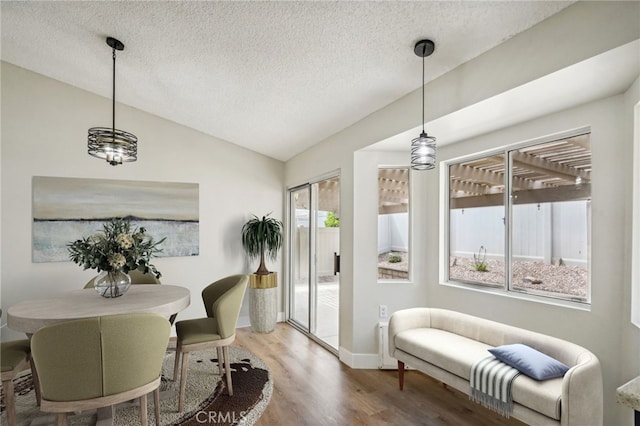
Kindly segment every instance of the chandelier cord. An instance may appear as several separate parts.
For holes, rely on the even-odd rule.
[[[115,89],[116,67],[116,51],[115,47],[112,49],[113,67],[112,91],[112,129],[114,135],[115,133]]]
[[[423,62],[422,67],[422,133],[425,133],[424,129],[425,115],[425,90],[424,86],[425,72],[425,63],[426,43],[423,48],[423,53],[422,58]]]

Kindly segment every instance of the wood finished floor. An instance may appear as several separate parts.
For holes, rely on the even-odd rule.
[[[406,371],[404,391],[398,390],[397,371],[351,369],[339,361],[337,357],[287,324],[279,323],[274,332],[267,334],[252,333],[249,328],[237,329],[235,345],[258,355],[268,366],[274,381],[274,390],[269,405],[256,424],[260,426],[286,425],[368,425],[451,425],[460,426],[523,425],[514,419],[507,419],[470,401],[467,395],[447,387],[423,374],[416,371]]]

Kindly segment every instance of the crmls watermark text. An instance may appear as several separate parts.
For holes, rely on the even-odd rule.
[[[209,411],[199,411],[196,415],[196,420],[198,423],[205,424],[228,423],[235,423],[244,418],[247,412],[243,411],[238,413],[234,411],[229,412]]]

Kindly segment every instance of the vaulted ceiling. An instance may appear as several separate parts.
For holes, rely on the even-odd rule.
[[[280,160],[286,160],[421,86],[421,60],[413,52],[413,45],[418,39],[429,38],[436,42],[436,50],[428,60],[427,81],[459,66],[569,6],[574,1],[433,1],[399,2],[345,1],[331,2],[97,1],[1,1],[2,60],[111,99],[111,51],[105,42],[106,36],[118,37],[126,46],[117,56],[117,97],[118,101]],[[110,111],[105,111],[105,123],[110,124]]]

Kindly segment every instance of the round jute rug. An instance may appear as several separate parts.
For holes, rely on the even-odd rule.
[[[174,352],[167,353],[163,366],[163,377],[161,387],[160,416],[161,426],[190,426],[211,424],[248,426],[253,425],[265,410],[273,391],[273,382],[266,366],[261,359],[247,351],[230,346],[232,374],[233,396],[227,394],[225,381],[218,371],[216,351],[195,351],[190,354],[186,391],[185,408],[181,413],[177,413],[177,399],[179,383],[173,381]],[[40,411],[36,405],[31,373],[25,372],[13,381],[16,392],[16,411],[19,425],[36,425],[53,424],[54,418]],[[139,410],[135,403],[127,403],[116,406],[113,426],[126,426],[139,424]],[[69,415],[69,424],[75,426],[95,425],[96,416],[95,411]],[[152,393],[148,397],[148,416],[149,424],[155,424]],[[2,424],[6,424],[6,414],[2,405]]]

